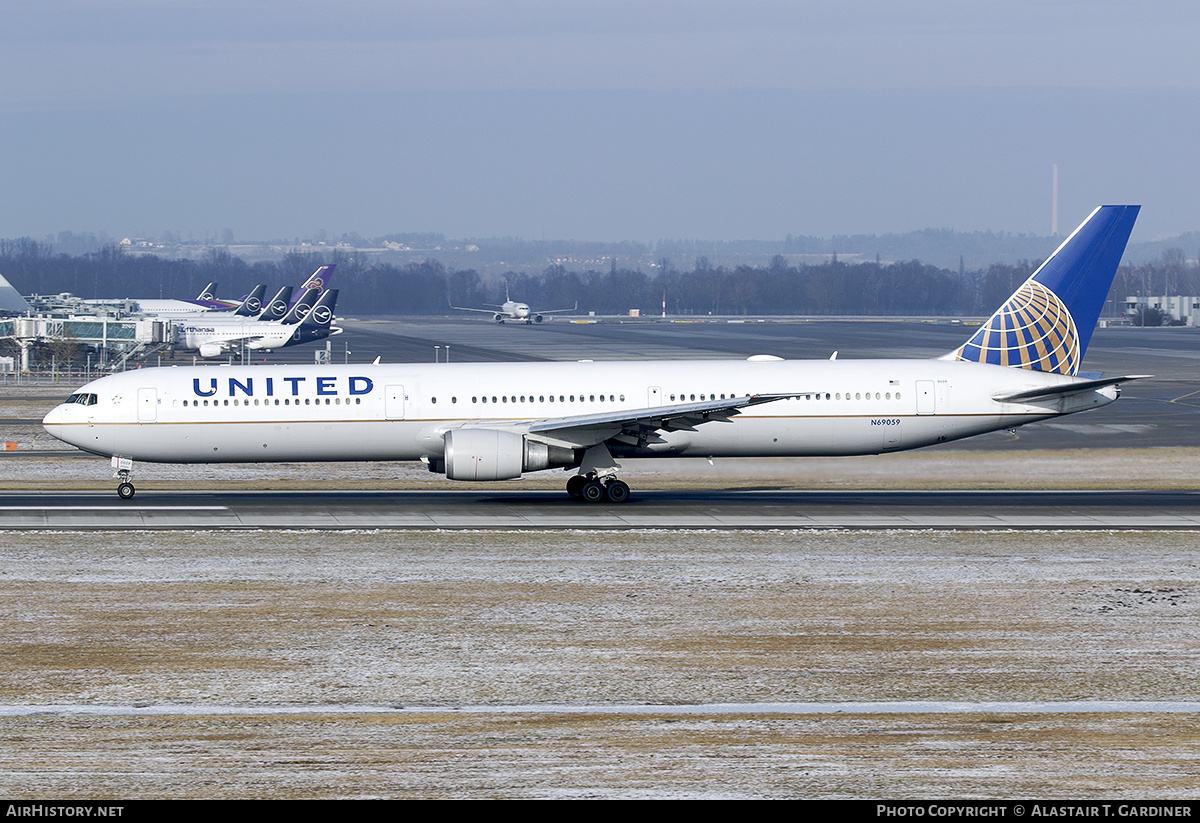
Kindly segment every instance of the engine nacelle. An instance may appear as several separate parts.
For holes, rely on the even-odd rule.
[[[533,321],[536,323],[542,323],[543,321],[543,316],[539,314],[533,316]]]
[[[201,358],[208,359],[213,359],[222,357],[224,353],[224,348],[222,344],[218,343],[204,343],[199,346],[198,352]]]
[[[487,481],[514,479],[526,471],[536,471],[577,465],[582,458],[582,450],[553,446],[530,440],[521,434],[504,430],[471,428],[449,430],[444,437],[444,470],[448,480]]]

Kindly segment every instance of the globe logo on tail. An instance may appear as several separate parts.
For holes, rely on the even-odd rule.
[[[1075,322],[1062,300],[1050,288],[1030,279],[957,351],[957,359],[961,360],[1071,375],[1077,374],[1080,360],[1079,337]]]

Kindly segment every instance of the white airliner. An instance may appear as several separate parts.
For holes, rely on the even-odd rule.
[[[168,319],[179,316],[196,315],[211,313],[226,313],[238,308],[243,301],[227,301],[217,300],[215,296],[217,283],[211,281],[200,292],[194,300],[164,299],[91,299],[82,301],[88,305],[109,306],[132,303],[136,305],[138,314],[145,317]]]
[[[134,496],[130,477],[134,460],[176,463],[421,460],[451,480],[506,480],[531,471],[560,468],[575,472],[566,485],[570,496],[589,501],[623,502],[630,495],[615,458],[662,456],[795,456],[875,454],[917,448],[1105,406],[1119,396],[1118,384],[1144,375],[1098,378],[1078,377],[1080,364],[1138,212],[1138,206],[1105,206],[1098,208],[964,345],[936,360],[788,361],[766,355],[727,361],[657,361],[471,364],[185,367],[146,369],[108,376],[85,385],[43,419],[47,432],[81,449],[112,458],[122,499]]]
[[[495,321],[500,324],[504,324],[508,320],[522,321],[527,324],[542,323],[545,315],[577,311],[578,304],[569,309],[545,310],[533,313],[528,304],[511,300],[506,285],[506,299],[504,303],[490,308],[477,308],[450,306],[451,309],[492,314]]]

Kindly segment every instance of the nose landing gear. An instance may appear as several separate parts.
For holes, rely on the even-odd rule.
[[[121,458],[114,455],[111,460],[112,467],[115,469],[114,477],[120,480],[117,489],[117,493],[120,499],[125,500],[129,500],[133,498],[136,491],[134,486],[131,481],[133,461],[129,458]]]

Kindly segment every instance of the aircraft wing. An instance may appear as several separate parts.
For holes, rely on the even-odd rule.
[[[570,308],[547,310],[541,310],[531,311],[531,313],[544,315],[546,314],[565,313],[577,311],[578,306],[577,301],[574,306]]]
[[[484,420],[468,423],[462,428],[507,428],[535,436],[538,440],[585,448],[618,436],[631,439],[644,440],[659,431],[694,431],[696,426],[710,422],[725,422],[750,406],[803,395],[804,391],[795,393],[751,395],[733,398],[674,404],[630,410],[616,410],[612,412],[525,421],[502,421]]]
[[[226,337],[216,340],[206,341],[206,345],[219,345],[226,349],[230,350],[239,347],[245,342],[253,342],[263,338],[263,334],[243,334],[234,336]]]
[[[451,305],[450,303],[449,308],[456,310],[479,312],[494,314],[502,307],[486,308],[458,307]]]
[[[1008,393],[993,394],[992,399],[998,402],[1009,402],[1016,403],[1055,399],[1066,396],[1085,393],[1109,386],[1134,380],[1152,377],[1152,375],[1127,375],[1117,377],[1071,382]]]

